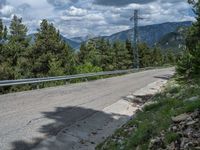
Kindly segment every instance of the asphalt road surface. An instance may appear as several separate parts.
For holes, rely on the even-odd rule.
[[[174,68],[162,69],[150,70],[116,77],[89,82],[75,84],[32,91],[1,95],[0,98],[0,150],[28,150],[33,148],[39,144],[43,140],[55,135],[64,128],[74,124],[77,120],[86,119],[90,116],[115,103],[123,97],[133,92],[142,88],[151,83],[156,81],[161,78],[164,79],[168,79],[174,72]]]

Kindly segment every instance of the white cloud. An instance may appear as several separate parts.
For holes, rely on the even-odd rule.
[[[3,6],[0,10],[0,13],[2,16],[9,17],[13,14],[14,10],[15,10],[13,6],[7,5]]]
[[[82,16],[87,15],[88,11],[86,9],[78,8],[74,6],[72,6],[67,10],[65,11],[64,15],[75,16]]]

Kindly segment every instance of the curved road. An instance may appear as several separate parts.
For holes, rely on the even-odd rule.
[[[63,86],[31,91],[4,95],[0,95],[0,150],[26,150],[34,148],[39,143],[43,140],[55,135],[64,128],[74,124],[78,120],[85,119],[89,116],[96,113],[109,106],[121,99],[121,97],[125,96],[135,91],[144,87],[148,84],[156,81],[162,78],[167,78],[174,73],[174,68],[168,68],[166,69],[162,69],[150,70],[116,77],[94,81]]]

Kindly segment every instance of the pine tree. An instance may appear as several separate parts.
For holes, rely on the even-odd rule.
[[[86,43],[81,45],[79,56],[79,59],[82,64],[89,63],[90,63],[94,66],[100,66],[100,62],[101,60],[100,55],[100,51],[98,51],[96,47],[97,47],[97,41],[95,39],[91,39]]]
[[[121,70],[128,69],[131,64],[132,64],[131,57],[128,50],[126,48],[125,43],[117,41],[115,43],[114,41],[113,47],[115,51],[116,55],[116,69]]]
[[[86,58],[87,52],[88,54],[86,47],[86,43],[82,42],[80,48],[80,52],[79,50],[78,56],[79,60],[78,58],[80,64],[84,64]]]
[[[192,69],[191,56],[192,58],[191,54],[187,51],[185,51],[184,54],[178,62],[177,64],[176,71],[179,75],[183,75],[187,77],[189,76],[192,70],[190,69]]]
[[[126,42],[126,49],[128,50],[130,57],[130,58],[133,63],[134,58],[133,53],[133,48],[130,40],[127,39]],[[131,65],[127,68],[132,68],[133,66],[133,64],[129,64]]]
[[[62,51],[60,55],[57,56],[62,63],[61,62],[61,67],[64,68],[64,74],[74,74],[75,72],[75,68],[78,63],[78,58],[73,48],[72,49],[69,45],[62,41],[63,42],[61,42],[63,46],[61,46]]]
[[[1,18],[0,21],[0,66],[3,61],[3,53],[2,55],[3,51],[3,29],[4,31],[3,27],[3,23]]]
[[[151,57],[151,51],[149,47],[148,48],[147,44],[143,43],[140,43],[138,46],[139,54],[140,68],[148,67],[148,66],[152,65],[151,62],[152,58]]]
[[[6,40],[7,40],[7,36],[8,32],[7,30],[7,26],[4,26],[3,39]]]
[[[75,62],[74,63],[74,58],[73,51],[61,38],[60,33],[54,26],[52,23],[48,23],[48,21],[44,19],[40,25],[40,29],[38,29],[38,33],[36,35],[35,44],[33,45],[32,54],[31,52],[33,59],[33,72],[35,77],[48,76],[53,74],[52,70],[49,59],[50,60],[51,60],[58,65],[59,65],[57,69],[62,71],[58,71],[58,73],[57,74],[55,73],[54,75],[58,75],[65,74],[70,74]],[[56,57],[57,62],[53,61]]]
[[[200,37],[200,0],[196,1],[198,2],[194,1],[188,1],[191,2],[194,4],[194,11],[196,14],[196,21],[192,26],[190,29],[186,39],[186,43],[187,49],[180,60],[179,61],[177,67],[177,72],[182,75],[189,77],[193,75],[200,74]],[[186,59],[188,60],[185,60]]]
[[[7,64],[6,66],[4,58],[5,59],[4,55],[3,57],[3,46],[2,37],[0,40],[1,41],[0,46],[0,80],[7,79],[8,76],[6,68],[7,68]],[[0,32],[2,33],[2,27]],[[0,91],[1,93],[1,89],[0,87]],[[2,23],[0,20],[1,24],[0,22],[1,25]]]
[[[1,42],[3,38],[4,28],[2,19],[0,19],[0,42]]]
[[[113,58],[109,55],[111,55],[111,45],[109,41],[102,38],[97,41],[97,45],[96,48],[99,54],[100,60],[100,66],[98,67],[101,67],[104,71],[108,71],[113,70],[112,61]]]
[[[176,59],[174,54],[170,51],[167,53],[167,57],[168,63],[174,65],[175,63],[175,59]]]
[[[27,44],[26,37],[28,29],[27,28],[23,23],[22,25],[22,18],[18,18],[15,14],[11,22],[10,29],[10,40],[16,42],[20,42],[24,44]]]
[[[108,58],[107,56],[108,61],[107,70],[111,71],[112,70],[116,70],[117,68],[117,54],[115,49],[113,45],[111,44],[110,43],[109,48],[107,51],[107,54]]]
[[[189,31],[189,32],[186,39],[186,43],[187,47],[191,52],[195,51],[196,47],[197,44],[200,43],[200,1],[198,0],[198,2],[196,3],[194,3],[194,11],[196,15],[196,20],[198,20],[194,23],[193,24]]]
[[[190,53],[192,57],[191,56],[192,69],[191,73],[198,74],[200,74],[200,58],[199,60],[200,56],[200,0],[197,0],[199,1],[195,4],[194,9],[195,12],[197,16],[196,19],[197,20],[193,25],[191,28],[187,38],[187,48],[189,49],[189,53]]]
[[[25,37],[27,37],[27,28],[22,22],[22,18],[19,18],[16,16],[15,15],[11,21],[10,27],[10,34],[8,38],[8,42],[5,44],[4,45],[3,52],[3,56],[6,60],[5,61],[9,64],[12,71],[11,74],[10,79],[14,79],[25,78],[30,76],[30,68],[28,52],[29,50],[29,40]],[[4,27],[3,37],[6,41],[7,37],[7,29],[8,28]]]
[[[163,63],[162,62],[163,57],[160,49],[156,47],[154,47],[152,54],[152,65],[155,66],[159,66]]]
[[[60,67],[61,65],[61,61],[58,60],[60,59],[53,56],[51,57],[50,58],[50,59],[48,63],[49,70],[48,73],[49,76],[60,76],[64,74],[64,69]]]

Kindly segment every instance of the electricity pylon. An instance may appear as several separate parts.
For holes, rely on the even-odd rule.
[[[140,17],[139,16],[138,14],[139,10],[134,10],[134,16],[130,18],[131,19],[129,20],[134,22],[134,25],[132,33],[132,37],[133,53],[133,57],[134,55],[133,60],[134,58],[133,63],[133,67],[139,69],[140,65],[139,56],[139,51],[138,47],[139,37],[138,25],[138,21],[141,19],[144,19]]]

